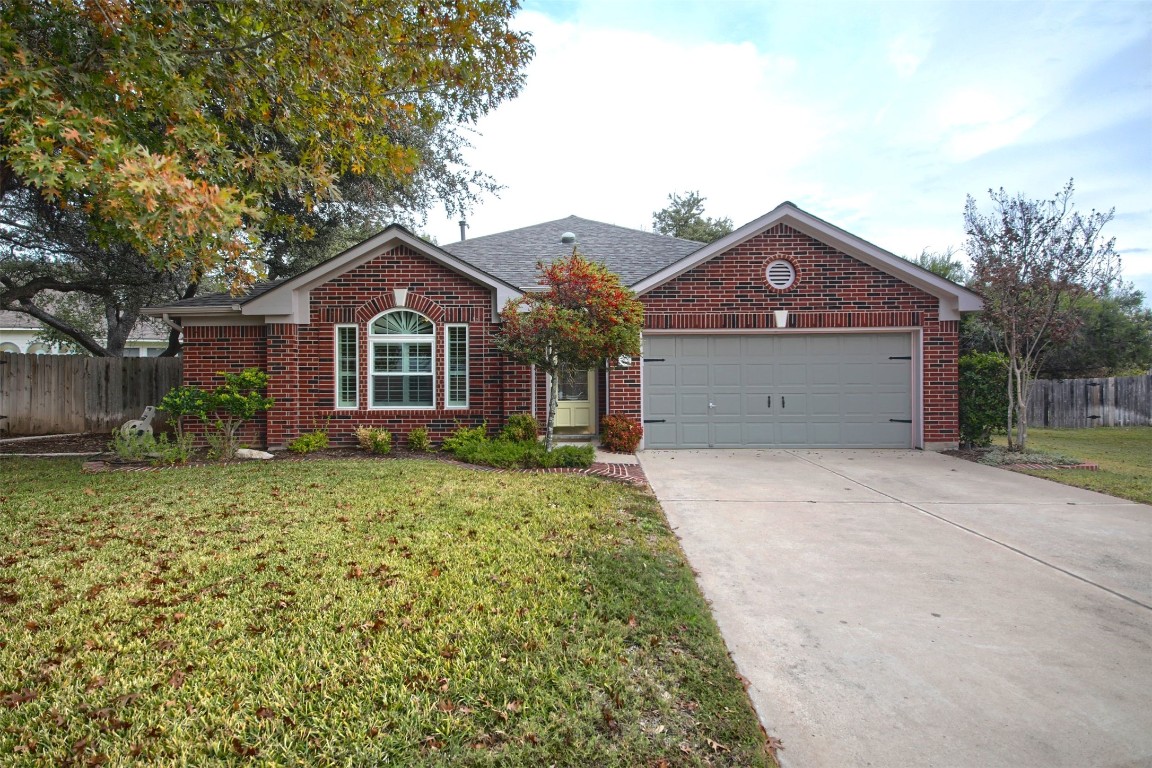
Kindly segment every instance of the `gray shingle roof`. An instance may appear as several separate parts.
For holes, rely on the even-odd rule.
[[[505,232],[450,243],[440,246],[445,251],[515,286],[523,288],[540,284],[537,262],[547,263],[571,254],[573,245],[561,243],[561,234],[571,232],[577,236],[574,244],[585,258],[602,263],[629,285],[703,247],[702,243],[571,216]]]
[[[273,280],[257,283],[250,288],[248,292],[240,296],[233,296],[227,292],[201,294],[194,297],[162,305],[164,309],[176,309],[194,307],[230,306],[234,304],[242,304],[259,296],[284,282],[290,278],[281,278]]]

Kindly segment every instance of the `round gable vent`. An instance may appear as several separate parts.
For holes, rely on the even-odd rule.
[[[796,280],[796,273],[794,265],[788,260],[784,259],[780,259],[769,262],[766,268],[766,280],[771,287],[777,290],[786,290],[792,287]]]

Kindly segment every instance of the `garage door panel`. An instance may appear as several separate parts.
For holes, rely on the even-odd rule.
[[[787,334],[658,336],[645,339],[645,358],[665,357],[664,363],[647,363],[644,372],[645,419],[666,419],[666,424],[648,423],[646,443],[652,447],[760,446],[803,447],[911,447],[912,439],[911,362],[910,358],[912,337],[906,333],[791,333]]]
[[[763,417],[769,417],[772,413],[772,409],[769,403],[770,394],[762,392],[746,392],[742,394],[743,404],[743,413],[750,418]]]
[[[709,398],[706,393],[702,394],[689,393],[691,394],[681,394],[678,402],[679,408],[670,415],[686,417],[705,417],[709,415],[709,407],[708,409]]]
[[[708,363],[689,363],[687,364],[681,364],[678,371],[677,382],[678,386],[699,387],[705,387],[709,386],[710,380],[710,372]]]
[[[875,383],[882,385],[889,385],[902,388],[906,387],[909,374],[909,364],[906,360],[904,364],[892,364],[888,363],[879,365],[875,367]]]
[[[645,387],[665,387],[674,388],[676,384],[676,366],[671,364],[663,363],[652,363],[647,365],[644,371],[645,383]]]
[[[688,447],[705,447],[709,446],[710,434],[710,425],[706,422],[688,422],[680,425],[679,436],[681,445]]]
[[[744,438],[743,427],[740,422],[714,422],[712,425],[712,437],[713,445],[720,447],[738,447],[744,445]]]
[[[737,336],[731,336],[727,337],[712,337],[712,343],[709,349],[709,356],[713,358],[739,358],[742,352],[743,337]]]
[[[749,358],[768,358],[776,354],[776,336],[761,335],[759,336],[742,336],[743,343],[741,354]]]
[[[776,365],[776,373],[775,382],[777,385],[784,386],[807,383],[810,369],[808,365],[802,362],[781,362]]]
[[[709,337],[701,336],[682,336],[677,338],[677,343],[675,352],[675,356],[680,358],[691,357],[707,358],[709,355]]]
[[[768,387],[773,385],[775,366],[770,363],[745,363],[743,366],[743,385],[747,387]]]
[[[746,422],[742,425],[743,429],[743,444],[751,446],[770,446],[777,443],[776,434],[777,425],[766,422]]]
[[[711,382],[713,386],[733,386],[737,387],[742,384],[741,367],[740,363],[729,363],[727,364],[716,364],[712,366],[712,378]]]
[[[743,394],[737,391],[729,393],[712,393],[710,402],[713,407],[710,409],[714,418],[721,419],[725,417],[738,417],[742,415]]]

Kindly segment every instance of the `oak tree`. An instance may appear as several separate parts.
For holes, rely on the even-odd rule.
[[[439,201],[454,213],[494,184],[464,167],[465,128],[519,91],[532,50],[527,35],[510,28],[516,0],[241,0],[227,3],[192,0],[12,0],[0,8],[0,306],[24,310],[40,290],[103,292],[98,273],[81,264],[80,274],[56,269],[75,242],[41,247],[35,236],[51,229],[56,217],[80,221],[86,250],[104,249],[103,258],[119,259],[126,250],[159,273],[185,270],[190,285],[215,272],[238,290],[263,274],[265,261],[289,269],[284,256],[299,244],[352,223],[365,211],[418,215]]]
[[[676,193],[669,194],[669,204],[664,208],[653,213],[653,226],[655,232],[680,238],[706,243],[710,243],[730,233],[733,229],[733,224],[730,218],[712,218],[704,216],[704,198],[696,191],[689,191],[682,196]]]

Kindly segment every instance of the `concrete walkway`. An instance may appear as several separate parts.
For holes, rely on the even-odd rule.
[[[1038,766],[1152,766],[1152,507],[935,454],[912,451],[715,451],[643,451],[640,462],[692,564],[768,732],[782,740],[781,763],[786,768],[865,766]]]

